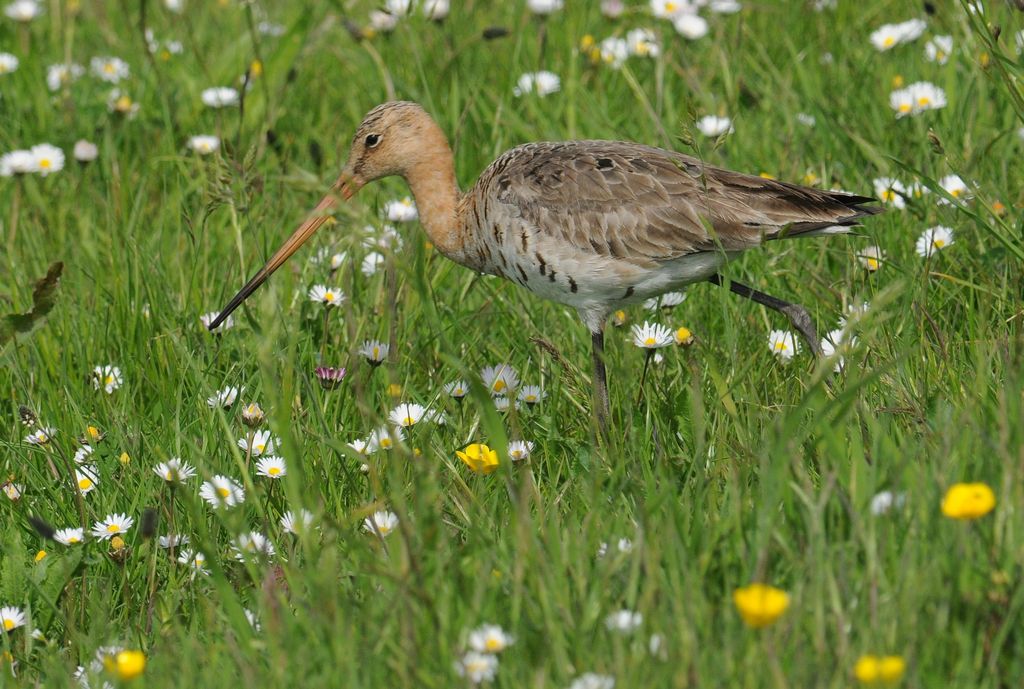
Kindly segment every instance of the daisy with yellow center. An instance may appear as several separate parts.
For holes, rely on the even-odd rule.
[[[369,533],[377,535],[382,538],[386,537],[392,533],[397,527],[399,522],[398,516],[393,512],[385,510],[379,510],[364,519],[363,525],[363,529]]]
[[[799,352],[799,346],[792,332],[777,330],[772,330],[769,336],[769,345],[771,350],[783,363],[787,363],[793,356]]]
[[[340,289],[333,287],[329,287],[322,285],[315,285],[309,290],[308,295],[311,300],[329,307],[340,305],[344,298],[344,295]]]
[[[24,612],[19,608],[11,606],[4,606],[0,608],[0,626],[5,632],[9,632],[26,624],[27,620]]]
[[[126,533],[130,529],[134,523],[134,519],[124,514],[119,514],[115,513],[109,515],[103,520],[95,522],[91,532],[94,537],[101,540],[106,540],[112,538],[113,536]]]
[[[632,331],[634,344],[638,347],[650,350],[665,347],[673,343],[673,334],[671,330],[661,324],[655,323],[649,323],[645,321],[643,325],[634,325]]]
[[[278,456],[271,455],[264,458],[260,459],[256,466],[258,475],[273,479],[279,479],[284,477],[287,473],[285,460]]]
[[[404,428],[408,428],[413,426],[423,419],[429,411],[421,405],[409,403],[402,403],[389,413],[389,420],[395,425]]]
[[[200,497],[214,508],[223,508],[232,507],[244,502],[245,494],[243,487],[237,482],[230,478],[222,475],[214,475],[210,481],[204,482],[200,488]]]
[[[507,364],[503,363],[495,366],[488,366],[481,371],[481,377],[485,386],[492,395],[504,394],[519,387],[519,379],[518,374],[514,368]]]
[[[468,646],[473,650],[479,653],[497,654],[503,651],[515,642],[514,638],[497,625],[485,624],[480,627],[471,631],[468,637]]]

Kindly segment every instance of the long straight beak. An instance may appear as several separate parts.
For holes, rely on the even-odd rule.
[[[332,191],[319,202],[308,218],[274,254],[269,260],[238,292],[221,311],[208,327],[210,331],[214,330],[235,310],[322,226],[330,216],[327,211],[335,205],[339,193],[347,201],[358,189],[358,184],[349,176],[344,173],[333,186]]]

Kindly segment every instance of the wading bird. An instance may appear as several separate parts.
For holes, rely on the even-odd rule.
[[[814,352],[821,353],[815,329],[805,308],[775,298],[734,281],[724,282],[717,272],[724,263],[767,240],[847,232],[864,217],[880,212],[872,198],[803,187],[713,167],[691,156],[636,143],[597,140],[529,143],[504,153],[485,170],[471,190],[461,194],[456,181],[453,155],[444,132],[420,105],[410,102],[388,102],[370,111],[356,130],[347,164],[332,189],[300,227],[236,295],[209,326],[212,331],[302,245],[325,222],[339,195],[347,200],[368,182],[394,175],[404,178],[414,195],[423,228],[438,251],[463,267],[512,280],[538,295],[574,307],[592,335],[596,416],[605,430],[609,411],[602,332],[608,315],[619,308],[702,280],[729,286],[732,291],[786,315]]]

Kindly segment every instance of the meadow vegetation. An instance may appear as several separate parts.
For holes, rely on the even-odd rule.
[[[383,17],[376,2],[13,1],[0,24],[0,156],[0,197],[0,543],[0,686],[133,686],[568,687],[1011,687],[1023,683],[1024,377],[1022,370],[1022,107],[1018,34],[1024,19],[1009,3],[757,0],[738,2],[567,2],[459,0]],[[625,139],[696,154],[710,163],[792,182],[876,196],[888,208],[851,235],[773,242],[727,266],[724,275],[808,307],[833,356],[816,361],[777,314],[711,285],[693,285],[682,299],[628,309],[607,334],[613,432],[597,443],[590,394],[590,338],[575,314],[497,278],[476,275],[440,257],[426,241],[400,179],[364,188],[216,334],[202,326],[285,239],[337,177],[356,126],[368,109],[393,98],[419,101],[449,134],[463,190],[498,154],[521,142],[575,138]],[[668,347],[638,347],[630,328],[649,320],[671,330]]]

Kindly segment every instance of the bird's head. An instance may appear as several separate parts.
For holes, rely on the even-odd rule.
[[[377,179],[394,175],[406,177],[420,165],[430,165],[436,158],[438,150],[447,150],[447,142],[442,131],[420,105],[410,102],[396,101],[386,103],[375,108],[366,115],[355,133],[347,163],[331,190],[318,204],[308,218],[234,297],[208,326],[211,331],[215,329],[310,237],[325,223],[339,196],[348,200],[364,185]]]
[[[447,148],[447,143],[441,130],[423,108],[416,103],[404,101],[396,101],[383,104],[369,112],[357,129],[352,141],[348,161],[338,181],[339,189],[343,192],[354,193],[365,184],[381,178],[396,175],[406,177],[415,167],[433,160],[437,146]]]

